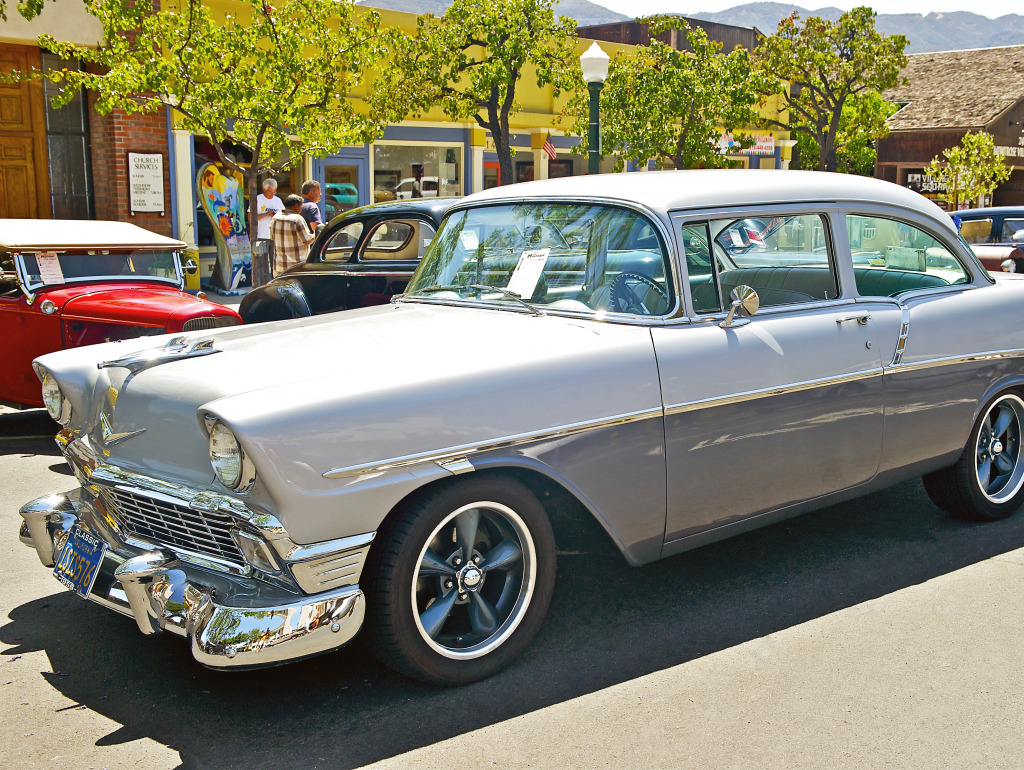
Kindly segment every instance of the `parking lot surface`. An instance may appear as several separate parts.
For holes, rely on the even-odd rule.
[[[140,636],[133,621],[79,599],[63,589],[17,539],[18,506],[36,496],[76,486],[52,441],[53,425],[42,411],[18,413],[0,408],[0,712],[0,767],[26,767],[323,767],[625,767],[955,767],[1020,768],[1024,711],[1024,511],[998,524],[977,524],[950,518],[933,506],[916,481],[638,569],[629,567],[600,540],[583,553],[560,553],[554,603],[539,636],[515,666],[468,688],[437,689],[408,680],[379,665],[360,645],[276,670],[219,674],[200,668],[178,638]]]

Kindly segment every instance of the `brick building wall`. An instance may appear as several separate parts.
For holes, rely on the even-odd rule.
[[[102,116],[94,109],[95,95],[90,95],[90,122],[91,156],[95,214],[98,220],[126,221],[163,235],[172,236],[170,165],[168,147],[166,114],[163,109],[151,114],[129,116],[119,109]],[[127,154],[131,152],[160,153],[163,157],[164,190],[165,214],[143,212],[131,215],[129,196]]]

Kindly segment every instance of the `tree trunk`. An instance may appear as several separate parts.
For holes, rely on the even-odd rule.
[[[514,174],[511,154],[510,139],[507,133],[502,131],[500,127],[492,127],[491,131],[495,144],[495,148],[499,164],[499,181],[501,185],[509,184],[514,182]]]

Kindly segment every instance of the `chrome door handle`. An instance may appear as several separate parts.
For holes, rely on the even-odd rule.
[[[866,325],[871,318],[870,314],[866,314],[862,315],[858,315],[843,317],[836,319],[837,324],[841,324],[850,321],[857,321],[861,325]]]

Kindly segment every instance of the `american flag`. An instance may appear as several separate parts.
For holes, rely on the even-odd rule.
[[[550,138],[550,134],[548,134],[542,147],[542,149],[547,155],[551,160],[555,160],[557,156],[556,150]]]

